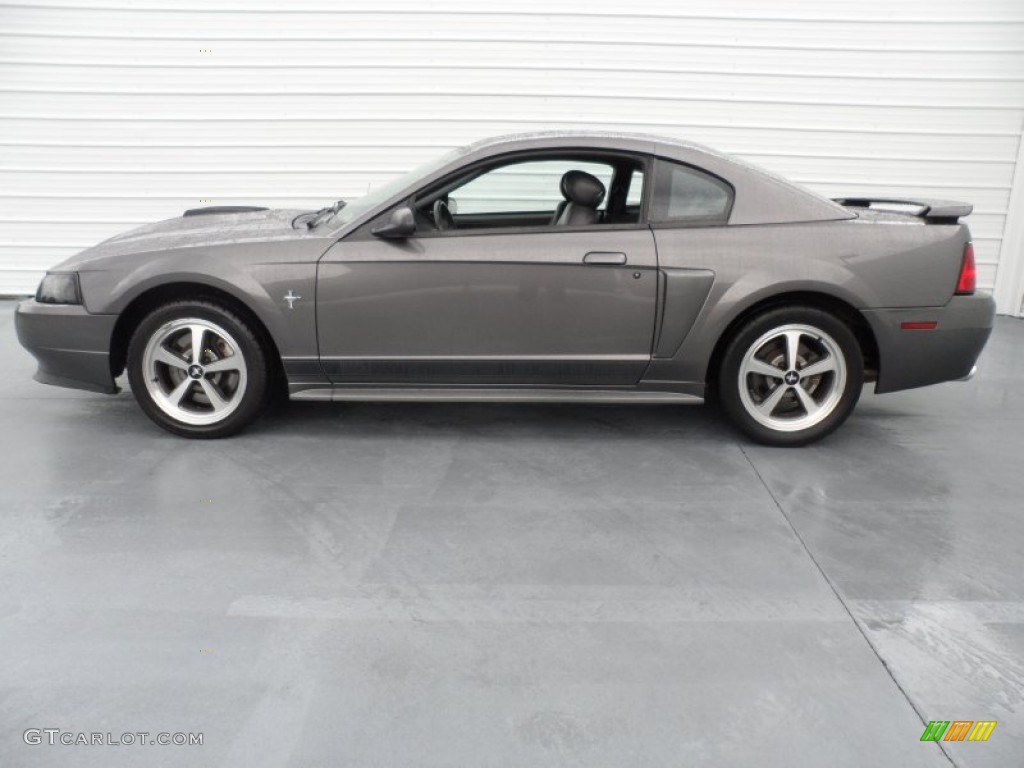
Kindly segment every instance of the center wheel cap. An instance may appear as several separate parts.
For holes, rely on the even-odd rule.
[[[188,375],[193,379],[199,379],[203,377],[204,373],[203,368],[197,364],[194,364],[188,367]]]
[[[784,376],[784,380],[786,384],[791,386],[796,384],[799,382],[800,378],[799,374],[794,370],[789,370]]]

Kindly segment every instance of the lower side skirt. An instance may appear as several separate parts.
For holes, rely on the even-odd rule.
[[[434,402],[566,403],[643,404],[701,404],[704,398],[693,395],[671,392],[640,390],[549,388],[455,387],[379,387],[321,386],[294,391],[290,396],[292,400],[311,401]]]

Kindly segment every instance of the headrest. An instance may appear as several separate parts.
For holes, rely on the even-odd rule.
[[[561,192],[564,198],[571,202],[588,207],[595,208],[601,203],[605,195],[605,187],[599,179],[588,173],[577,170],[570,170],[564,174],[561,180]]]

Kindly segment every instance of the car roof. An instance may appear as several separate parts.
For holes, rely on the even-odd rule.
[[[468,152],[494,148],[501,149],[511,144],[527,143],[532,145],[549,144],[553,147],[561,147],[581,141],[589,145],[594,145],[606,142],[610,148],[619,148],[625,144],[669,145],[675,147],[689,149],[723,157],[725,154],[705,145],[672,137],[644,133],[607,130],[546,130],[542,131],[518,132],[481,139],[463,147]]]

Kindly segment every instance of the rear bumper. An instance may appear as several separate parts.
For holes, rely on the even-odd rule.
[[[868,310],[861,311],[874,332],[879,350],[879,369],[876,392],[885,393],[969,378],[992,330],[996,305],[990,295],[976,294],[971,296],[954,296],[944,307]],[[934,330],[905,330],[900,327],[903,322],[935,321]]]
[[[38,361],[38,369],[34,377],[39,382],[60,386],[110,394],[118,392],[110,371],[109,354],[112,332],[117,319],[117,315],[96,315],[88,313],[83,306],[43,304],[30,299],[19,304],[15,314],[15,325],[19,341]]]

